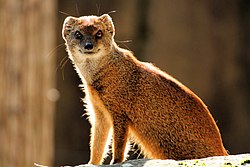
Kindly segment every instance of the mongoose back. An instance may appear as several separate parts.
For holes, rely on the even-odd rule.
[[[69,16],[65,19],[62,34],[65,41],[69,57],[74,65],[83,83],[90,122],[92,126],[90,147],[91,149],[90,164],[102,164],[107,148],[109,135],[112,131],[112,150],[113,156],[112,163],[118,163],[124,161],[126,157],[126,146],[130,140],[138,144],[145,157],[156,159],[176,159],[174,160],[201,158],[211,156],[219,156],[228,155],[223,145],[219,130],[213,118],[205,105],[198,96],[178,81],[166,73],[149,63],[141,62],[135,58],[131,52],[121,48],[115,43],[114,39],[115,29],[111,17],[106,14],[99,16],[84,16],[77,18]]]

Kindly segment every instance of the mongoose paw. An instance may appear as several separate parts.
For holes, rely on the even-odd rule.
[[[116,158],[118,159],[114,159],[109,163],[111,164],[115,164],[123,162],[121,161],[123,160]]]

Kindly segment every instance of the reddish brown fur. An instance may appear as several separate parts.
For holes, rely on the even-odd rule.
[[[63,34],[71,58],[79,74],[83,81],[87,95],[87,99],[88,105],[92,105],[94,111],[90,113],[92,127],[91,146],[91,164],[98,164],[102,163],[108,136],[111,128],[113,128],[113,159],[114,163],[121,162],[125,160],[125,148],[127,143],[130,138],[134,140],[141,148],[145,156],[149,158],[164,159],[188,159],[201,158],[211,156],[228,155],[223,145],[219,130],[213,118],[204,103],[190,90],[172,77],[150,64],[138,61],[129,51],[120,48],[114,43],[113,39],[114,33],[113,24],[108,15],[93,18],[92,24],[97,24],[104,23],[98,28],[103,30],[104,34],[104,38],[112,38],[110,39],[104,39],[100,42],[112,42],[110,48],[106,47],[101,56],[95,56],[82,59],[74,49],[76,44],[69,38],[64,27]],[[72,18],[76,20],[83,22],[88,19],[82,18]],[[74,26],[83,25],[83,23],[73,23]],[[108,27],[112,27],[110,31],[104,31]],[[111,33],[111,36],[105,36],[105,33]],[[67,19],[65,26],[71,22]],[[106,43],[102,46],[108,46]]]

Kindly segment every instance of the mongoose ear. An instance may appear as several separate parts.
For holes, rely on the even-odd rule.
[[[70,16],[68,16],[64,21],[64,25],[71,25],[75,23],[77,19],[77,18]]]
[[[66,40],[66,35],[68,35],[72,29],[73,26],[76,21],[76,18],[74,17],[68,16],[70,17],[67,17],[64,21],[62,32],[62,35],[65,40]]]
[[[112,36],[114,36],[115,30],[112,19],[108,14],[104,14],[100,16],[99,19],[102,23],[104,23],[105,26],[107,31],[111,33]]]

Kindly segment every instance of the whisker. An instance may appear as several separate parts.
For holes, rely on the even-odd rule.
[[[65,63],[63,63],[68,57],[69,56],[65,56],[60,62],[56,69],[56,72],[58,70],[60,66],[63,66],[61,65]]]
[[[128,40],[122,41],[116,40],[117,43],[120,43],[129,50],[132,50],[124,43],[128,43],[132,42],[132,40]]]
[[[67,13],[62,11],[59,11],[59,13],[67,16],[69,16],[71,15]]]
[[[48,52],[47,57],[48,57],[52,55],[56,52],[58,48],[62,47],[64,44],[65,43],[62,43],[60,44],[54,48],[53,49],[52,48],[50,52],[49,50],[49,54]]]
[[[108,14],[116,13],[116,11],[114,10],[107,13]]]
[[[125,40],[121,41],[119,40],[115,40],[116,42],[121,43],[129,43],[133,41],[131,40]]]
[[[64,68],[66,64],[69,60],[70,59],[64,59],[66,60],[62,63],[61,68],[62,70]]]
[[[67,63],[69,60],[70,59],[66,59],[62,65],[61,64],[62,75],[63,81],[65,78],[65,74],[64,76],[65,72],[64,74],[65,68],[65,67]]]
[[[101,5],[100,3],[98,4],[96,4],[97,13],[98,17],[100,15],[100,11]]]
[[[77,0],[76,1],[75,6],[77,15],[79,18],[80,15],[78,5]]]
[[[64,64],[64,61],[66,61],[68,57],[69,56],[65,56],[60,62],[57,66],[56,69],[57,72],[59,68],[60,67]],[[60,69],[62,69],[61,67]]]

